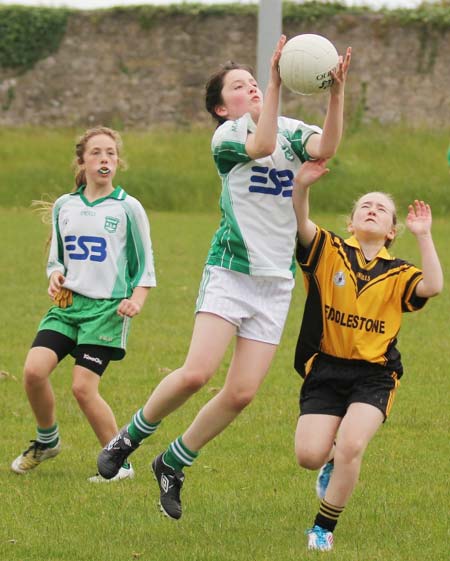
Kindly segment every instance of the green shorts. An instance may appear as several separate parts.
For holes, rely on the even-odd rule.
[[[72,305],[64,309],[55,306],[51,307],[39,325],[38,331],[45,330],[52,330],[63,334],[75,341],[79,345],[97,345],[109,347],[115,349],[111,360],[121,360],[125,355],[127,342],[131,319],[127,317],[122,317],[117,314],[117,309],[122,299],[106,299],[96,300],[74,293]]]

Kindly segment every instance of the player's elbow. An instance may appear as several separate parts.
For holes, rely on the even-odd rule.
[[[316,159],[323,159],[327,160],[330,159],[335,156],[337,151],[337,147],[321,147],[320,151],[319,149],[319,154]]]
[[[253,159],[257,159],[269,156],[275,151],[276,147],[276,141],[274,141],[263,139],[254,144],[249,155]]]
[[[437,296],[442,292],[443,288],[443,282],[439,287],[435,287],[434,290],[432,290],[429,296],[429,297],[433,297]]]
[[[269,141],[264,143],[262,149],[266,156],[268,156],[272,155],[276,148],[276,142],[274,139],[273,141]]]
[[[444,285],[443,281],[438,281],[428,286],[424,285],[421,292],[422,292],[421,296],[427,298],[431,298],[437,296],[442,292]]]

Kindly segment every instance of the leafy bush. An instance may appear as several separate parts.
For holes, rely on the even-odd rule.
[[[30,8],[22,6],[0,6],[0,69],[16,69],[25,70],[30,68],[39,60],[58,50],[61,41],[65,33],[69,11],[65,9],[41,8]]]
[[[66,30],[68,17],[76,11],[62,8],[54,8],[15,6],[0,6],[0,69],[17,69],[24,71],[30,68],[39,60],[57,51]],[[258,8],[257,4],[245,5],[236,3],[228,4],[209,4],[184,3],[164,6],[144,5],[140,6],[120,7],[90,11],[93,17],[99,14],[104,16],[136,18],[145,29],[157,25],[159,19],[177,16],[189,16],[195,18],[218,17],[226,15],[245,16],[257,16]],[[376,12],[383,15],[383,25],[422,25],[427,33],[432,28],[442,30],[450,28],[450,0],[442,0],[431,4],[424,3],[416,9],[402,9],[390,10],[385,8]],[[283,4],[283,17],[285,21],[293,22],[300,21],[312,22],[346,14],[357,15],[374,13],[373,9],[363,6],[347,6],[340,2],[326,2],[314,1],[299,3],[287,0]]]

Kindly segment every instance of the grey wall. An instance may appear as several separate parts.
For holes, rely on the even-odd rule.
[[[100,16],[92,12],[80,12],[70,16],[67,32],[58,52],[22,75],[0,69],[0,126],[35,125],[66,126],[84,126],[100,123],[116,126],[141,127],[164,124],[207,123],[210,119],[203,107],[203,87],[208,76],[223,61],[230,59],[252,64],[256,70],[257,17],[229,15],[196,17],[181,15],[160,17],[151,29],[143,29],[132,12],[113,17],[108,11]],[[437,126],[450,126],[450,30],[430,32],[420,26],[399,27],[385,24],[379,15],[363,16],[342,15],[307,27],[285,23],[284,31],[288,37],[301,33],[319,33],[329,38],[343,54],[347,45],[353,46],[353,60],[347,88],[347,118],[376,119],[384,123],[406,120],[410,124]],[[321,114],[325,111],[326,96],[300,97],[284,91],[282,113],[294,116]]]

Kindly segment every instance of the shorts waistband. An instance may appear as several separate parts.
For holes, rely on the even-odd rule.
[[[317,355],[316,359],[326,362],[343,366],[348,366],[368,368],[388,370],[384,365],[378,363],[374,363],[360,359],[349,359],[338,357],[321,352]]]

